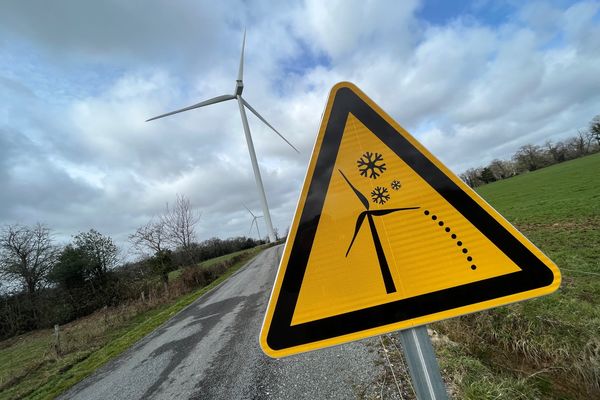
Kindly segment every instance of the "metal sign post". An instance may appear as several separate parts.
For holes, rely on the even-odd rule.
[[[403,350],[406,358],[417,399],[422,400],[447,400],[448,398],[431,341],[427,332],[427,326],[425,325],[400,331],[400,338]]]

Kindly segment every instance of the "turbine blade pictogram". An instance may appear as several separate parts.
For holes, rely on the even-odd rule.
[[[368,220],[371,235],[377,256],[385,288],[388,294],[396,292],[396,288],[389,267],[377,230],[374,220],[374,216],[379,217],[402,211],[414,210],[421,207],[409,207],[395,208],[376,210],[369,210],[369,203],[367,199],[350,181],[342,171],[338,169],[340,173],[366,209],[366,210],[359,213],[355,226],[355,229],[350,243],[345,255],[347,258],[365,219]]]

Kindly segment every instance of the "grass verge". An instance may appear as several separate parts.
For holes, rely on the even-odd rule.
[[[261,247],[244,251],[239,260],[229,267],[225,273],[208,285],[176,298],[156,299],[149,302],[135,302],[111,309],[102,310],[89,316],[70,323],[61,328],[62,353],[60,357],[53,351],[54,341],[51,330],[41,330],[16,337],[0,343],[0,400],[26,398],[35,399],[51,399],[68,389],[120,354],[199,297],[225,280],[261,251],[265,248]],[[237,254],[221,257],[221,262],[241,255]]]

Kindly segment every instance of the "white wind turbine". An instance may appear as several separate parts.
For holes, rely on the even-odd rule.
[[[246,115],[245,111],[245,107],[247,108],[278,135],[299,154],[299,152],[289,141],[259,114],[242,96],[243,88],[243,70],[245,41],[246,33],[244,32],[239,68],[234,94],[227,94],[215,97],[193,105],[148,119],[146,122],[194,109],[225,101],[237,99],[243,127],[254,173],[256,183],[270,240],[275,242],[275,236],[262,180]]]
[[[256,225],[257,232],[258,236],[259,241],[260,240],[262,239],[260,233],[257,219],[260,218],[264,217],[262,216],[256,216],[249,208],[244,205],[245,209],[251,214],[252,218],[253,216],[250,228],[249,233],[250,234],[255,223]]]

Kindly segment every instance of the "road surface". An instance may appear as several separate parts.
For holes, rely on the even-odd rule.
[[[283,247],[277,246],[266,250],[218,287],[203,296],[134,346],[62,395],[62,399],[275,399],[378,399],[384,389],[384,398],[395,398],[397,394],[382,386],[387,367],[383,361],[379,338],[370,339],[278,360],[267,357],[259,347],[258,336]]]

